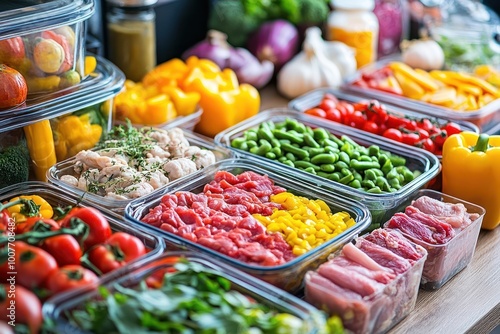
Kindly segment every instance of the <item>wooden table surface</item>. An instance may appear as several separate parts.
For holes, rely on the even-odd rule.
[[[393,334],[458,334],[462,333],[473,334],[489,334],[495,327],[500,325],[500,226],[494,231],[481,231],[477,243],[473,259],[469,265],[438,290],[434,291],[419,290],[416,306],[411,313],[388,333]],[[269,85],[261,91],[261,110],[279,107],[286,107],[289,100],[278,94],[274,85]]]

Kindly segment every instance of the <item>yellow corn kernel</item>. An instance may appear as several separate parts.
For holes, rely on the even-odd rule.
[[[304,249],[299,246],[295,245],[292,250],[293,254],[297,256],[299,256],[304,254],[308,251]]]

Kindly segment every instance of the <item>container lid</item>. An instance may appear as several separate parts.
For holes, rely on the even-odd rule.
[[[151,6],[157,3],[159,1],[157,0],[107,0],[107,3],[114,6],[123,7],[127,7],[134,8]]]
[[[359,10],[364,10],[371,11],[374,9],[375,5],[375,1],[373,0],[331,0],[331,4],[334,9]]]
[[[116,95],[122,88],[125,81],[125,75],[113,64],[109,61],[96,55],[97,61],[97,66],[95,71],[79,84],[66,89],[44,95],[27,101],[27,105],[5,110],[0,112],[0,132],[7,131],[37,122],[46,119],[51,119],[104,101]]]
[[[5,39],[29,34],[58,27],[62,25],[70,25],[84,20],[90,17],[94,12],[94,0],[47,0],[42,3],[38,0],[2,0],[0,3],[0,39]]]

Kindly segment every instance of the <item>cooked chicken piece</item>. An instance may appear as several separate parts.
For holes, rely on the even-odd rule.
[[[147,176],[146,179],[149,184],[155,189],[157,189],[169,183],[169,178],[163,174],[162,170],[158,170],[156,171],[148,172],[146,176]]]
[[[197,169],[203,168],[208,166],[216,162],[216,160],[215,156],[213,152],[205,149],[201,149],[200,147],[196,146],[189,146],[184,152],[184,157],[192,160],[195,162]]]
[[[61,181],[73,186],[78,187],[78,179],[75,177],[71,175],[62,175],[60,178]]]
[[[170,157],[170,152],[166,151],[161,147],[157,145],[154,145],[150,151],[146,152],[146,157],[149,158],[155,158],[166,159]]]
[[[82,150],[75,155],[75,159],[82,162],[90,168],[99,168],[101,169],[105,167],[114,165],[120,163],[117,159],[105,156],[101,156],[99,153],[89,150]]]
[[[185,158],[180,158],[178,159],[172,160],[165,164],[163,167],[167,175],[171,181],[192,173],[197,170],[196,165],[191,159]]]

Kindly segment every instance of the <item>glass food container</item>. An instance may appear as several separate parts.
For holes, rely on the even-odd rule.
[[[94,0],[80,0],[70,1],[64,0],[38,1],[32,0],[22,1],[4,0],[0,4],[0,62],[19,71],[26,80],[28,88],[28,98],[53,92],[77,85],[89,74],[85,72],[85,31],[86,21],[94,12]]]
[[[46,171],[55,163],[64,159],[75,151],[85,147],[93,147],[101,135],[109,131],[112,123],[112,99],[121,89],[125,79],[122,72],[104,58],[97,57],[97,68],[87,79],[76,85],[62,91],[54,92],[30,100],[25,107],[6,111],[0,114],[0,163],[0,188],[13,184],[30,180],[47,181]]]
[[[302,278],[307,271],[313,269],[326,260],[328,255],[352,239],[370,224],[370,214],[364,205],[360,203],[312,185],[305,187],[299,175],[292,171],[288,171],[277,166],[268,165],[252,160],[237,158],[221,161],[194,174],[189,178],[173,183],[160,192],[148,196],[131,202],[125,209],[126,218],[134,224],[147,227],[160,235],[166,240],[168,247],[176,249],[186,249],[208,254],[213,258],[226,262],[236,268],[292,293],[298,292],[303,284]],[[217,171],[223,171],[238,175],[247,171],[267,176],[278,186],[283,187],[293,194],[311,199],[321,199],[330,207],[332,213],[345,211],[356,221],[354,225],[320,245],[289,261],[282,264],[269,266],[249,264],[182,237],[146,223],[141,220],[149,211],[160,203],[163,195],[186,191],[197,193],[201,192],[206,184],[212,181]]]

